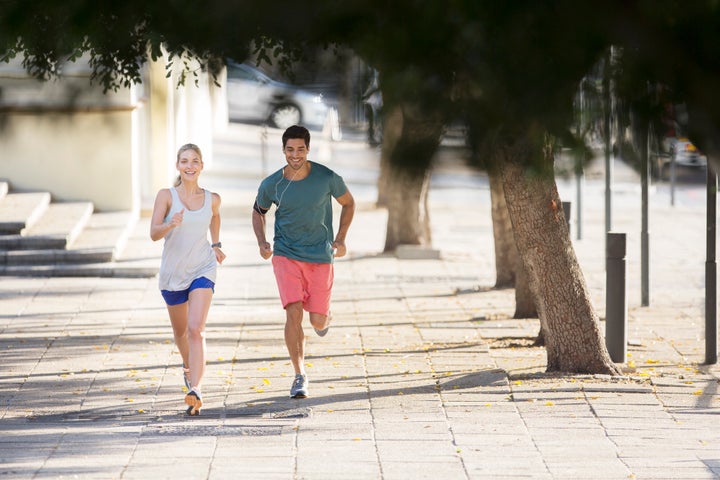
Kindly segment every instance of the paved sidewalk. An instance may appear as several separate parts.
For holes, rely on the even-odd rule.
[[[443,253],[440,260],[401,260],[382,253],[386,212],[372,208],[363,194],[348,240],[351,257],[337,262],[333,328],[322,340],[307,327],[310,398],[299,401],[287,398],[293,375],[282,338],[284,320],[269,262],[259,259],[247,211],[255,192],[246,188],[223,193],[223,241],[228,258],[220,270],[208,327],[208,360],[202,416],[188,419],[184,412],[180,358],[173,347],[171,330],[155,279],[0,278],[0,478],[195,479],[579,479],[720,479],[720,368],[703,363],[704,210],[691,205],[670,207],[660,186],[651,195],[652,306],[639,308],[639,193],[628,183],[616,193],[616,230],[628,232],[629,355],[625,378],[544,375],[544,350],[530,346],[539,324],[536,319],[513,319],[514,291],[492,289],[494,273],[489,194],[486,188],[436,188],[431,194],[434,246]],[[604,316],[604,251],[601,182],[588,179],[582,239],[573,241],[600,316]],[[145,218],[129,246],[137,255],[159,262],[160,245],[149,243]],[[559,182],[564,199],[574,195],[572,182]],[[687,190],[681,198],[691,200],[696,190]]]

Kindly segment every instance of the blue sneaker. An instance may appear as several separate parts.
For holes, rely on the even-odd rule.
[[[308,395],[308,381],[305,375],[297,374],[293,382],[290,393],[290,398],[306,398]]]

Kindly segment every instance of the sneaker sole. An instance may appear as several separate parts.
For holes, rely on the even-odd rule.
[[[195,416],[200,414],[200,410],[202,406],[202,401],[195,392],[189,392],[185,397],[185,403],[189,406],[187,410],[187,414],[191,416]]]
[[[289,398],[298,399],[303,399],[308,397],[308,395],[304,393],[300,393],[293,395]]]
[[[320,337],[324,337],[327,333],[329,329],[329,327],[326,328],[322,330],[315,329],[315,333]]]

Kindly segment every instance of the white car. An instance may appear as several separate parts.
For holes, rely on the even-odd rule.
[[[277,81],[252,66],[242,63],[227,62],[227,89],[228,113],[231,121],[267,123],[272,126],[283,129],[293,125],[300,125],[321,130],[332,108],[326,101],[322,94],[310,91],[297,86]]]
[[[707,159],[688,138],[683,137],[677,138],[666,138],[667,146],[667,150],[674,161],[676,165],[691,167],[705,167],[707,164]]]

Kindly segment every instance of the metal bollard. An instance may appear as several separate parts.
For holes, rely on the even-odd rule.
[[[607,232],[606,241],[606,346],[612,361],[616,363],[625,363],[627,354],[627,310],[628,312],[626,293],[626,234]]]
[[[570,230],[571,224],[570,220],[571,214],[571,203],[573,202],[567,201],[562,201],[562,205],[563,211],[565,217],[568,230],[569,232]]]

